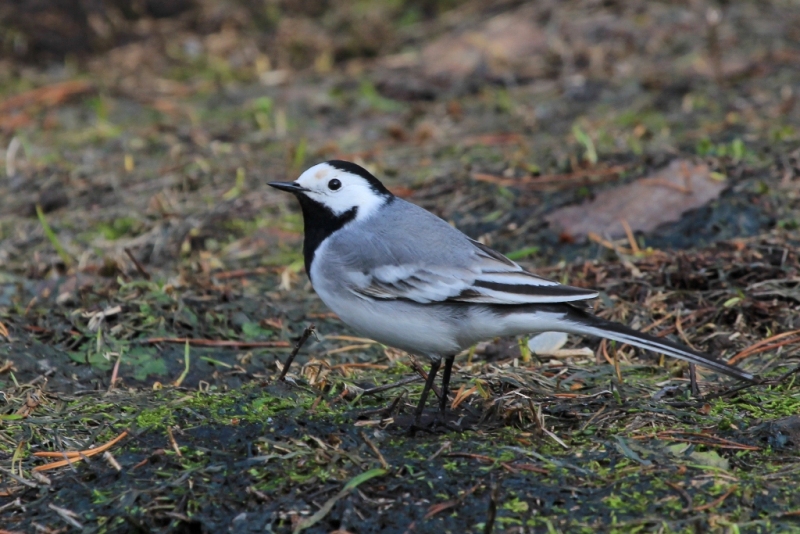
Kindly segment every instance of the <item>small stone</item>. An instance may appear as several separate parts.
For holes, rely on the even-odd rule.
[[[553,355],[566,344],[568,336],[566,333],[560,332],[544,332],[529,339],[528,343],[528,347],[531,352],[540,356]]]

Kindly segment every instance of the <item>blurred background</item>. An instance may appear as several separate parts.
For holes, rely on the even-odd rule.
[[[0,5],[0,141],[6,174],[0,185],[0,267],[41,274],[65,263],[43,236],[35,205],[52,221],[65,255],[109,273],[134,268],[123,247],[144,263],[163,267],[188,256],[211,267],[296,261],[301,227],[291,201],[266,189],[266,181],[293,178],[310,164],[334,157],[354,160],[376,173],[397,192],[455,222],[461,229],[517,258],[548,263],[613,255],[613,242],[628,248],[685,248],[797,224],[797,106],[800,17],[798,2],[494,1],[69,0],[11,0]]]

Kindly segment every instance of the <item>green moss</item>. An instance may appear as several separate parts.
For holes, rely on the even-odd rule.
[[[134,235],[137,233],[137,229],[142,226],[137,219],[130,217],[121,217],[108,222],[101,222],[97,224],[96,229],[102,234],[105,239],[114,240],[130,235]]]
[[[174,410],[169,406],[164,405],[144,410],[135,418],[136,427],[140,429],[160,429],[175,424],[175,419]]]
[[[506,501],[502,506],[503,509],[509,511],[513,513],[520,514],[528,512],[529,506],[527,502],[521,500],[517,497],[513,497],[512,499]]]

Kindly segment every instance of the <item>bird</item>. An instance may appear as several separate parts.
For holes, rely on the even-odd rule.
[[[332,160],[312,166],[292,182],[269,182],[271,187],[293,194],[299,202],[304,222],[303,256],[306,272],[317,295],[344,323],[363,336],[432,361],[415,414],[414,423],[418,425],[437,374],[444,361],[439,411],[445,417],[450,376],[456,355],[479,342],[502,336],[512,336],[551,331],[601,337],[681,359],[750,383],[758,381],[752,374],[710,356],[664,338],[658,338],[594,315],[588,302],[598,296],[598,291],[561,284],[530,272],[500,253],[471,238],[432,213],[391,193],[371,172],[352,162]]]

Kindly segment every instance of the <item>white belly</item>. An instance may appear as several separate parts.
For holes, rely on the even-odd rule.
[[[405,301],[391,300],[384,301],[363,299],[354,295],[342,296],[318,290],[317,292],[327,306],[339,316],[342,321],[361,335],[387,345],[418,355],[426,356],[435,359],[460,352],[462,348],[456,340],[458,332],[447,316],[439,315],[429,307]]]

